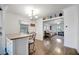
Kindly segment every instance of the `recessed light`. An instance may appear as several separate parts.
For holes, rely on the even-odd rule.
[[[60,22],[57,22],[57,24],[60,24]]]
[[[62,22],[59,20],[55,20],[54,23],[56,24],[60,24]]]
[[[38,16],[35,16],[35,18],[38,18]]]

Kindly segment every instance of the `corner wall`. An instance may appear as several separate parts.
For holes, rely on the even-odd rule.
[[[36,21],[36,39],[41,40],[43,40],[43,22],[42,18],[37,20]]]

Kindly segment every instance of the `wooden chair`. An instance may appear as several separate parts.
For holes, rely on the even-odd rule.
[[[35,41],[36,33],[31,33],[31,36],[29,38],[29,54],[33,54],[35,51]]]

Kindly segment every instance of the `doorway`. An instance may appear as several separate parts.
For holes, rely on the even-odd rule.
[[[61,18],[51,19],[43,22],[43,27],[44,35],[43,42],[44,40],[44,45],[49,52],[47,53],[52,54],[64,54],[64,21],[63,17],[59,17]]]

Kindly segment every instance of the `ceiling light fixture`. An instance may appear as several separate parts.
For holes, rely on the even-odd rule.
[[[27,7],[26,9],[26,13],[30,16],[34,15],[32,16],[34,16],[39,14],[39,10],[34,8],[35,7]]]
[[[38,16],[35,16],[35,18],[38,18]]]
[[[35,24],[34,19],[39,17],[37,15],[39,14],[39,10],[34,8],[35,7],[27,7],[26,12],[27,13],[31,20],[31,26],[35,26]]]

